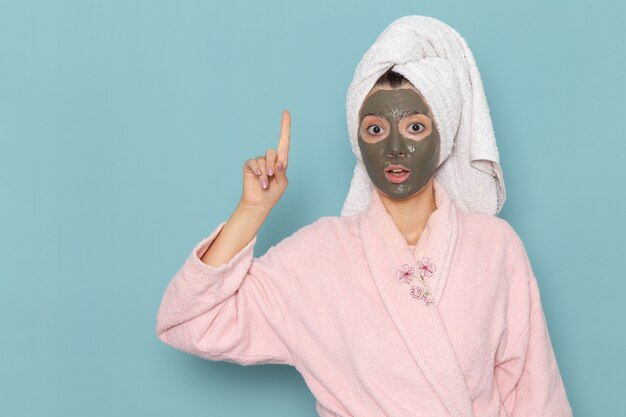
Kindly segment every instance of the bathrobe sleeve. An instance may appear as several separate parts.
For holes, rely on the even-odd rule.
[[[510,285],[507,317],[508,329],[501,341],[496,358],[494,371],[502,403],[507,412],[508,417],[571,417],[572,413],[551,341],[541,301],[538,284],[522,242],[518,235],[511,228],[511,255],[507,263],[508,280]]]
[[[298,232],[272,247],[261,258],[254,258],[253,249],[257,240],[256,236],[226,264],[216,267],[205,264],[200,259],[226,223],[222,222],[211,234],[197,245],[167,286],[157,315],[156,334],[161,341],[187,353],[210,360],[231,362],[246,365],[270,363],[294,365],[294,354],[296,338],[291,305],[290,283],[292,278],[287,264],[294,259],[298,244]]]

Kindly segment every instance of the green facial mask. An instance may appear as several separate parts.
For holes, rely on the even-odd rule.
[[[359,114],[359,126],[358,141],[366,170],[373,183],[382,193],[391,198],[398,199],[408,198],[423,189],[433,176],[436,170],[440,149],[440,136],[427,105],[415,90],[404,88],[391,90],[379,90],[365,100]],[[403,176],[395,177],[385,172],[391,164],[401,165],[409,170],[408,175],[405,171]],[[426,134],[428,127],[423,116],[415,118],[409,115],[416,112],[421,113],[430,119],[430,133]],[[364,118],[368,115],[378,116],[378,120],[369,117],[364,123]],[[379,118],[385,119],[388,123],[383,123]]]

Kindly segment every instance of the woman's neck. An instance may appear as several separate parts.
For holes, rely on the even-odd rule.
[[[378,192],[383,203],[398,228],[404,236],[408,245],[415,245],[419,239],[426,225],[431,214],[437,209],[434,194],[433,179],[431,179],[424,188],[424,189],[407,199],[401,200],[391,199],[379,191]]]

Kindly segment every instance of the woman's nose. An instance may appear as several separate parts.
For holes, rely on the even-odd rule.
[[[388,142],[387,151],[387,157],[392,158],[400,158],[406,156],[407,151],[405,142],[399,132],[394,130],[390,134]]]

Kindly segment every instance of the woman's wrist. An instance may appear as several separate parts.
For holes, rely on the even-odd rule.
[[[247,217],[254,218],[260,218],[265,219],[271,210],[271,207],[256,206],[247,204],[240,201],[237,206],[235,212]]]
[[[244,240],[250,240],[255,236],[272,209],[256,206],[250,206],[240,202],[228,221],[232,227],[241,231],[244,238]]]
[[[202,262],[217,267],[229,261],[255,237],[266,218],[270,210],[262,207],[251,206],[240,203],[227,221],[222,229],[201,258]]]

